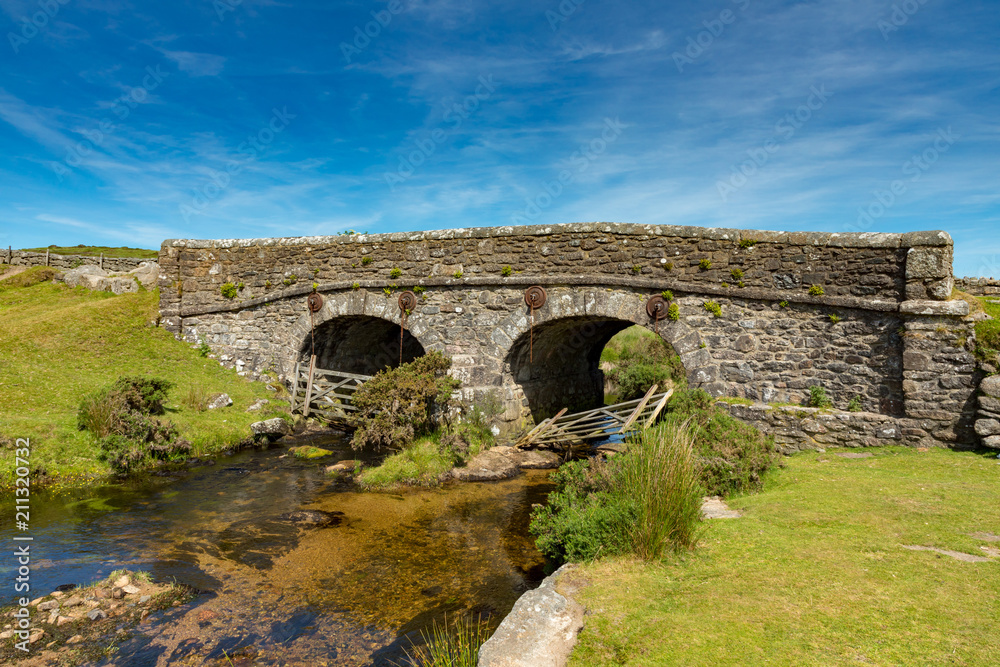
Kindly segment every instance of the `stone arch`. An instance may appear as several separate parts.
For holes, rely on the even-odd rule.
[[[645,311],[646,300],[652,295],[646,291],[559,287],[549,289],[546,306],[534,312],[534,335],[527,306],[517,308],[496,329],[493,340],[496,346],[493,354],[502,361],[502,376],[508,398],[517,403],[521,417],[529,415],[537,421],[564,407],[576,410],[596,407],[603,402],[603,373],[599,367],[600,353],[612,336],[629,326],[638,325],[657,332],[679,354],[691,385],[709,388],[720,394],[723,388],[710,386],[718,380],[718,370],[700,333],[684,322],[661,321],[656,326]]]
[[[362,292],[325,294],[323,307],[310,317],[308,313],[300,317],[293,327],[292,336],[299,361],[307,361],[313,349],[317,354],[317,367],[369,375],[387,367],[393,368],[423,355],[434,344],[426,345],[421,339],[422,335],[434,342],[440,338],[421,326],[405,328],[402,333],[402,355],[400,351],[400,315],[395,300]]]

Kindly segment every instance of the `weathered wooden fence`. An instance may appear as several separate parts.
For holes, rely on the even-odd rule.
[[[551,418],[543,421],[516,443],[518,447],[563,445],[567,446],[605,439],[618,435],[623,436],[647,428],[653,424],[673,393],[673,389],[656,395],[657,385],[653,385],[642,398],[578,413],[567,414],[565,408]]]

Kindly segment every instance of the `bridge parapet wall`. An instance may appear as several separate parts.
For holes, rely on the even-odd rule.
[[[594,330],[576,355],[586,358],[606,333],[633,323],[655,328],[642,309],[645,298],[672,289],[682,310],[677,323],[660,322],[658,328],[681,355],[691,383],[713,393],[775,402],[800,400],[812,384],[825,385],[841,408],[857,394],[868,411],[909,419],[907,441],[959,443],[970,441],[976,366],[968,349],[971,332],[965,302],[947,300],[952,290],[952,241],[944,231],[901,234],[824,234],[599,223],[466,229],[411,233],[213,241],[169,240],[161,247],[161,314],[165,327],[192,342],[202,340],[250,373],[272,368],[284,374],[299,356],[310,323],[304,297],[316,287],[333,309],[320,318],[363,315],[399,323],[395,297],[381,292],[422,286],[428,289],[407,325],[425,349],[439,348],[454,356],[456,371],[471,394],[501,387],[507,404],[526,410],[532,382],[544,382],[517,366],[513,353],[530,327],[521,293],[527,285],[540,284],[549,289],[549,304],[535,315],[537,327],[550,322],[569,332],[572,318],[610,328]],[[564,370],[583,399],[591,400],[589,387],[601,385],[593,369]],[[711,299],[722,307],[722,317],[713,317],[702,305]],[[232,300],[221,293],[224,282],[238,287]],[[564,400],[546,387],[537,394]]]

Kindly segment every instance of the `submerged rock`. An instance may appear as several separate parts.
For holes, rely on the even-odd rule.
[[[333,454],[333,452],[329,450],[313,446],[303,445],[305,446],[293,447],[289,449],[297,458],[312,459],[328,456]]]
[[[278,517],[279,520],[310,527],[327,527],[333,525],[338,525],[343,519],[344,513],[339,511],[331,512],[319,510],[297,510],[283,514]]]

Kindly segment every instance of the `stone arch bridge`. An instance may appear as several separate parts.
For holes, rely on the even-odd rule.
[[[228,364],[251,376],[271,370],[285,377],[315,350],[320,367],[367,374],[436,348],[449,355],[467,401],[491,394],[503,399],[505,422],[513,428],[563,407],[582,408],[602,403],[601,349],[616,332],[636,324],[657,331],[678,353],[691,383],[713,394],[769,402],[799,402],[813,385],[824,386],[840,409],[856,396],[878,430],[876,439],[921,444],[969,444],[976,367],[968,346],[973,335],[966,302],[948,300],[952,290],[952,240],[946,232],[840,234],[778,232],[628,224],[586,223],[565,225],[460,229],[428,232],[245,240],[167,240],[160,250],[161,325],[192,344],[204,341]],[[647,313],[647,301],[669,289],[679,309],[677,320],[655,319]],[[419,295],[402,331],[398,295],[412,289]],[[524,290],[537,284],[548,293],[544,306],[533,311],[525,303]],[[322,298],[322,307],[311,313],[306,298],[315,290]]]

